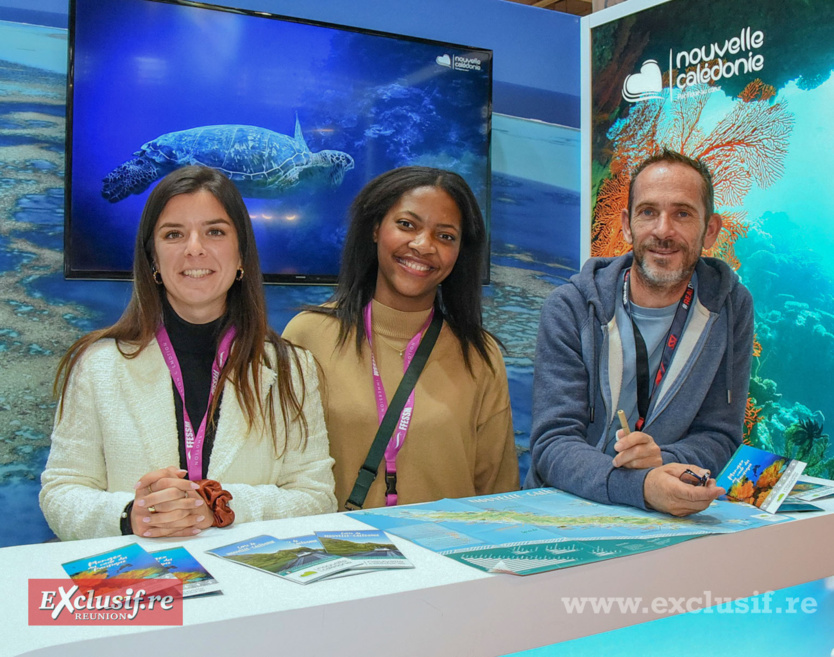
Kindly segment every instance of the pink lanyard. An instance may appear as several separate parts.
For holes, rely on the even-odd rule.
[[[404,442],[412,416],[414,404],[414,390],[412,390],[401,413],[396,429],[388,443],[384,454],[387,476],[396,475],[396,457]],[[372,370],[378,414],[378,419],[381,424],[387,410],[388,404],[381,377],[378,370],[373,352],[372,337],[372,301],[365,307],[364,314],[365,331],[371,352]],[[404,352],[403,372],[405,373],[422,339],[423,332],[427,329],[433,317],[434,309],[432,309],[425,323],[417,333],[410,339]],[[386,506],[395,506],[397,502],[397,493],[386,493]]]
[[[198,481],[203,478],[202,465],[202,452],[209,412],[216,390],[222,368],[228,356],[236,331],[234,327],[230,327],[223,336],[218,347],[217,354],[212,366],[211,387],[206,411],[195,437],[193,425],[186,410],[185,399],[185,393],[182,372],[165,326],[160,325],[156,333],[157,340],[177,390],[182,400],[186,451],[186,460],[188,468],[188,473],[190,481]]]

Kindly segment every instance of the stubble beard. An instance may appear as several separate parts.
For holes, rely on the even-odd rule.
[[[643,283],[649,288],[658,292],[664,292],[672,290],[690,280],[700,256],[704,240],[700,240],[695,249],[690,249],[684,244],[670,240],[661,240],[649,239],[634,250],[634,264]],[[647,261],[645,255],[650,248],[664,249],[677,248],[684,256],[682,264],[679,268],[669,269],[651,265]]]

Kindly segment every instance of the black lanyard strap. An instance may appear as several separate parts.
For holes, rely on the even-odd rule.
[[[636,358],[636,372],[637,404],[639,417],[635,425],[636,430],[641,430],[646,418],[650,401],[649,370],[649,361],[647,349],[644,339],[633,317],[630,317],[633,329]]]
[[[362,508],[369,490],[375,479],[388,442],[395,429],[403,408],[420,375],[433,348],[441,329],[443,321],[442,313],[435,311],[432,321],[422,339],[418,348],[401,381],[383,418],[364,463],[359,470],[356,481],[345,505],[348,510],[358,510]],[[393,485],[388,481],[389,488]]]
[[[691,278],[678,304],[672,323],[664,341],[664,345],[659,365],[654,377],[654,389],[650,392],[650,384],[649,361],[647,347],[644,339],[633,317],[629,295],[629,270],[625,271],[623,293],[623,302],[625,310],[631,320],[634,335],[636,362],[637,405],[639,417],[634,427],[639,431],[644,426],[652,399],[668,369],[683,331],[694,296],[694,285]]]

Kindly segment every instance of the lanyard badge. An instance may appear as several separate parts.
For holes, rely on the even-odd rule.
[[[188,476],[191,481],[198,481],[203,478],[202,453],[209,413],[222,369],[228,357],[236,332],[235,327],[230,327],[224,334],[220,341],[212,367],[210,392],[206,412],[196,433],[186,408],[185,401],[185,393],[182,372],[172,344],[164,325],[160,325],[156,333],[157,340],[177,391],[182,399],[186,454]]]
[[[395,506],[397,502],[396,479],[396,457],[404,443],[413,412],[414,404],[414,390],[412,390],[400,415],[399,420],[386,448],[384,456],[386,465],[386,506]],[[364,309],[365,332],[371,352],[372,371],[379,422],[381,424],[387,410],[388,404],[381,377],[379,373],[373,352],[372,337],[372,301]],[[420,329],[409,341],[403,354],[403,373],[407,370],[422,339],[423,333],[428,327],[432,320],[434,313],[433,308],[425,323]]]

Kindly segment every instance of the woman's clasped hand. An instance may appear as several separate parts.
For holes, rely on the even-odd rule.
[[[151,472],[141,478],[135,485],[135,495],[130,515],[131,525],[134,534],[146,537],[181,536],[196,535],[213,524],[213,516],[198,491],[199,485],[186,479],[187,471],[173,467],[169,467]]]

